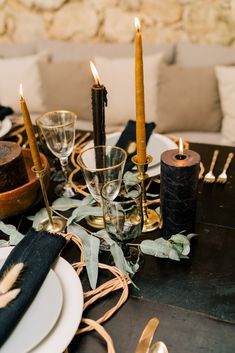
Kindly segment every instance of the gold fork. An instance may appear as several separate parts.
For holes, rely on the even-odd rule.
[[[219,152],[219,150],[215,150],[213,154],[213,155],[209,171],[205,176],[203,181],[207,183],[213,183],[215,181],[215,177],[213,173],[214,168]]]
[[[234,155],[233,153],[229,153],[225,164],[222,172],[218,177],[216,181],[216,182],[221,183],[222,183],[222,184],[227,182],[227,174],[226,172],[232,160]]]

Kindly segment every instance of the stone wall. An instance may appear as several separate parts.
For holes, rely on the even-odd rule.
[[[68,41],[99,42],[131,42],[134,37],[134,17],[138,16],[141,20],[145,42],[165,42],[188,41],[200,43],[215,43],[227,45],[235,44],[235,0],[0,0],[0,41],[29,41],[41,38],[60,39]]]

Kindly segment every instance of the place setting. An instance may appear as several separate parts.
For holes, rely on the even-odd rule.
[[[13,352],[17,346],[18,352],[69,352],[69,346],[74,337],[79,344],[79,335],[98,333],[106,343],[108,353],[115,353],[114,341],[103,325],[107,321],[108,325],[125,304],[133,291],[139,291],[140,295],[146,289],[138,286],[146,267],[151,276],[149,261],[153,261],[158,272],[163,265],[165,279],[174,267],[186,272],[190,281],[186,261],[191,265],[195,259],[195,252],[191,253],[196,233],[199,182],[226,184],[234,155],[232,151],[228,153],[220,173],[215,176],[214,171],[219,153],[218,149],[214,149],[208,171],[204,167],[200,153],[190,147],[181,137],[176,141],[157,132],[159,127],[153,122],[146,122],[145,113],[144,68],[141,27],[139,19],[135,17],[135,54],[134,59],[136,116],[129,120],[122,131],[106,134],[106,107],[109,103],[109,93],[101,79],[94,63],[89,62],[94,81],[91,87],[91,106],[93,130],[86,132],[79,131],[79,117],[73,111],[61,110],[48,111],[38,116],[33,124],[27,99],[24,95],[22,82],[19,87],[19,104],[23,119],[24,137],[16,142],[6,138],[13,127],[7,116],[14,112],[9,108],[0,106],[0,200],[3,206],[0,211],[0,230],[4,237],[0,239],[0,350],[4,353]],[[153,311],[152,318],[146,318],[146,325],[136,340],[136,348],[132,353],[168,353],[170,336],[152,343],[154,337],[165,324]],[[98,318],[92,320],[87,312],[109,298],[114,292],[116,303],[112,302],[111,308],[99,313]],[[71,250],[78,260],[70,261],[64,258]],[[28,220],[23,234],[24,227],[22,217]],[[83,286],[84,272],[87,279]],[[179,289],[177,274],[175,280]]]

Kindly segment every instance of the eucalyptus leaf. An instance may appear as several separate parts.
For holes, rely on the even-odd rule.
[[[131,172],[129,171],[127,171],[124,175],[123,177],[124,183],[128,185],[128,183],[133,184],[139,184],[140,181],[139,180],[137,176]]]
[[[169,253],[169,258],[176,261],[180,261],[179,255],[178,254],[176,250],[172,248]]]
[[[161,214],[160,206],[159,208],[158,206],[155,210],[158,215],[160,216]]]
[[[82,199],[81,204],[82,205],[91,205],[95,203],[96,202],[92,195],[90,194],[88,195],[84,198]]]
[[[88,216],[103,216],[103,213],[102,208],[97,206],[95,207],[87,205],[83,205],[85,206],[81,206],[75,209],[72,214],[69,218],[67,222],[67,225],[69,225],[73,223],[74,222],[78,222],[82,219]]]
[[[1,239],[0,240],[0,247],[6,247],[10,246],[10,245],[9,241],[8,241]]]
[[[121,248],[115,241],[111,239],[109,235],[105,230],[102,230],[97,232],[97,235],[107,242],[106,243],[110,246],[110,251],[112,255],[115,264],[125,275],[129,274],[133,275],[135,273],[132,268],[126,260],[123,252]]]
[[[159,194],[155,194],[147,192],[146,195],[150,197],[155,198],[159,197]]]
[[[16,245],[22,238],[23,240],[24,235],[19,232],[14,225],[8,224],[7,226],[4,222],[0,221],[0,230],[6,234],[7,235],[9,235],[9,245]]]
[[[47,219],[48,219],[48,214],[46,208],[42,208],[41,210],[37,212],[33,218],[33,222],[32,227],[36,230],[38,231],[41,230],[41,225],[40,227],[41,222]]]
[[[84,250],[84,258],[89,281],[91,288],[95,290],[97,282],[98,274],[98,255],[99,251],[100,241],[97,237],[93,236],[88,233],[83,229],[80,228],[76,225],[69,225],[68,230],[70,232],[71,232],[80,238],[83,244]]]
[[[178,253],[184,255],[188,255],[190,251],[190,242],[186,235],[180,234],[174,234],[176,235],[172,235],[169,240],[177,250],[179,249]],[[181,251],[180,249],[181,246]]]
[[[129,191],[126,195],[125,193],[125,198],[129,198],[133,199],[137,198],[139,194],[138,190],[133,190]]]
[[[69,209],[78,207],[80,206],[82,201],[80,200],[68,198],[63,197],[55,200],[52,204],[52,208],[56,210],[64,210],[64,211]]]
[[[181,234],[174,234],[176,235],[172,235],[169,240],[170,241],[174,241],[176,243],[181,243],[185,245],[188,245],[189,244],[189,240],[185,235]]]
[[[140,248],[142,252],[143,253],[148,255],[155,256],[155,251],[153,245],[154,245],[154,241],[152,240],[147,239],[143,241],[140,244]]]
[[[190,240],[194,237],[199,235],[195,233],[191,233],[187,235],[187,239]]]

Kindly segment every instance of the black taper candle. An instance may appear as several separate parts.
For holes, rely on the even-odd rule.
[[[107,92],[105,86],[100,83],[100,79],[96,68],[92,61],[90,64],[91,70],[96,83],[92,86],[91,93],[92,104],[93,120],[94,146],[101,146],[106,144],[105,123],[105,106],[107,106]],[[105,166],[104,156],[102,154],[100,149],[96,149],[96,167],[101,168]]]
[[[184,231],[187,233],[193,232],[194,230],[196,212],[197,196],[197,190],[200,161],[200,157],[198,153],[190,150],[185,150],[183,154],[179,154],[179,152],[176,148],[175,150],[169,150],[164,152],[161,157],[161,171],[160,194],[160,204],[162,224],[162,235],[167,238],[174,234]]]
[[[94,145],[97,146],[101,145],[105,145],[106,141],[105,132],[105,106],[107,106],[107,93],[106,89],[103,85],[95,84],[92,87],[92,105],[93,119],[94,141]]]
[[[93,122],[94,144],[94,146],[102,146],[106,144],[105,125],[105,106],[107,106],[107,93],[106,89],[103,85],[97,84],[96,84],[92,86],[92,102]],[[96,152],[96,168],[103,168],[105,165],[105,159],[101,149],[97,149]]]

